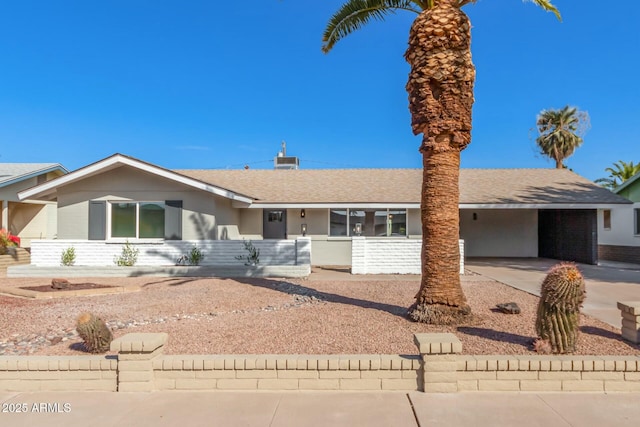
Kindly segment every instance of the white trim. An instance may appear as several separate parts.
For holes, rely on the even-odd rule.
[[[420,209],[420,203],[265,203],[263,204],[255,202],[247,208],[252,209],[302,209],[300,208],[311,209],[315,208],[322,209],[346,209],[350,208],[365,209]]]
[[[246,208],[253,209],[311,209],[315,208],[320,209],[346,209],[350,208],[367,209],[420,209],[420,203],[313,203],[265,203],[255,202]],[[536,204],[485,204],[481,203],[473,204],[459,204],[459,209],[610,209],[632,203],[611,204],[583,203],[558,203]]]
[[[162,168],[145,163],[119,154],[116,154],[108,158],[35,187],[19,192],[18,196],[20,200],[45,196],[54,192],[59,187],[102,172],[107,171],[121,165],[126,165],[192,187],[227,198],[233,200],[248,203],[252,203],[252,199],[248,198],[227,190],[186,177]]]
[[[613,209],[613,208],[626,205],[626,203],[617,204],[569,203],[559,203],[537,204],[482,204],[460,204],[458,209]]]

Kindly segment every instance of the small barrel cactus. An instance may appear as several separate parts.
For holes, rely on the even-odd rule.
[[[537,312],[536,331],[540,339],[548,342],[553,353],[569,353],[575,351],[579,325],[580,308],[585,298],[586,293],[584,279],[580,272],[574,264],[563,263],[553,267],[544,280],[541,287],[541,294]]]
[[[87,350],[92,353],[101,353],[109,350],[110,344],[113,339],[113,336],[111,331],[102,319],[90,313],[86,312],[81,314],[77,319],[76,328],[77,332],[83,340]]]

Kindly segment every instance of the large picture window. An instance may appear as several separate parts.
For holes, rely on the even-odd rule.
[[[635,235],[640,235],[640,209],[634,209],[635,230],[634,231]]]
[[[111,212],[111,238],[165,238],[165,202],[110,202]]]
[[[406,236],[406,232],[407,228],[406,224],[407,218],[406,210],[400,209],[391,210],[389,209],[347,209],[345,210],[330,210],[329,217],[330,217],[329,232],[329,236]]]

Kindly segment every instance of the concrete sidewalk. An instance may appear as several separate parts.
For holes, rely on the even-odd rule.
[[[617,301],[640,301],[640,266],[628,264],[612,263],[597,266],[584,264],[576,264],[585,278],[587,295],[582,311],[617,328],[621,328],[621,315],[617,305]],[[548,270],[561,261],[538,258],[471,258],[466,261],[467,268],[476,273],[530,293],[539,296],[541,284]]]
[[[636,424],[640,416],[640,393],[612,394],[568,393],[474,393],[440,394],[377,392],[362,393],[336,392],[175,392],[128,393],[87,392],[81,393],[0,393],[0,412],[0,421],[0,425],[9,427],[30,426],[66,427],[75,426],[109,427],[124,426],[254,426],[258,427],[315,426],[347,427],[364,426],[424,427],[445,425],[449,427],[459,426],[498,427],[561,426],[600,427]],[[26,408],[26,413],[14,413],[17,407]]]

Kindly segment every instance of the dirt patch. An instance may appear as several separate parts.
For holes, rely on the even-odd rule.
[[[33,286],[23,287],[19,288],[22,289],[40,292],[64,292],[80,290],[97,289],[114,288],[114,286],[97,284],[95,283],[79,283],[77,284],[71,284],[66,288],[54,288],[50,285]]]

